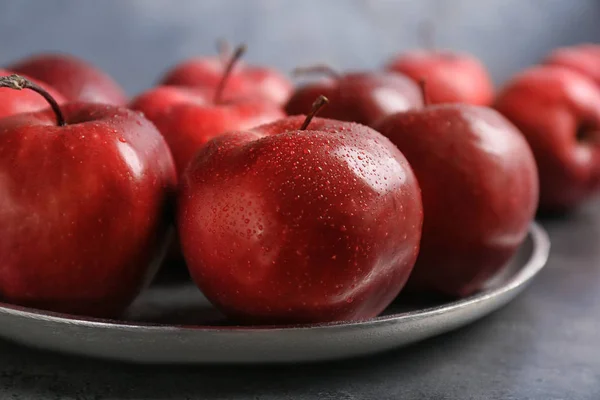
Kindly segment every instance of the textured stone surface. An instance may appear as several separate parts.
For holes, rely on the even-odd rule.
[[[161,368],[118,365],[39,352],[0,342],[0,400],[259,399],[461,399],[541,399],[600,400],[600,202],[594,202],[566,218],[544,221],[554,245],[548,267],[522,295],[503,309],[474,324],[450,334],[380,356],[328,364],[261,368]],[[381,64],[391,52],[416,45],[415,26],[428,13],[439,23],[438,44],[472,51],[484,59],[498,83],[520,68],[535,61],[553,46],[600,39],[600,3],[596,0],[523,0],[371,1],[161,0],[111,0],[93,1],[26,0],[4,1],[0,5],[0,62],[7,62],[30,52],[49,48],[72,52],[93,61],[110,72],[132,93],[149,86],[164,69],[182,57],[213,51],[215,38],[223,35],[234,41],[246,41],[250,46],[249,59],[289,69],[298,64],[326,61],[337,67],[374,67]]]

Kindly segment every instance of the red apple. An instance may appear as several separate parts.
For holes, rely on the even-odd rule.
[[[498,112],[486,107],[464,104],[445,104],[428,106],[387,117],[374,128],[390,139],[406,157],[414,171],[422,191],[424,221],[420,253],[406,288],[413,292],[432,293],[461,297],[476,293],[485,282],[502,268],[525,238],[535,213],[538,202],[538,179],[534,157],[522,134]]]
[[[157,127],[167,141],[173,155],[179,174],[183,171],[194,155],[206,142],[224,132],[231,130],[243,130],[282,118],[286,115],[279,106],[269,101],[260,99],[232,98],[224,98],[232,78],[230,71],[234,69],[235,64],[243,54],[245,47],[240,47],[231,58],[225,72],[221,77],[221,83],[215,88],[202,88],[158,87],[140,95],[130,103],[130,108],[143,112]]]
[[[484,65],[475,57],[469,54],[440,50],[433,50],[425,49],[410,51],[399,55],[391,60],[386,67],[387,70],[400,73],[410,77],[415,81],[426,80],[430,88],[428,93],[431,103],[435,104],[442,103],[464,103],[478,105],[490,105],[493,100],[494,92],[493,84]]]
[[[37,111],[48,108],[48,102],[38,94],[30,91],[17,91],[7,88],[0,88],[0,118],[11,115],[26,112]],[[60,104],[65,102],[64,97],[54,89],[47,85],[29,77],[25,77],[31,82],[43,88],[49,94]],[[0,69],[0,76],[10,75],[11,72]]]
[[[62,54],[39,54],[18,61],[6,67],[10,71],[29,76],[46,83],[56,89],[69,101],[89,102],[122,105],[126,104],[127,98],[122,88],[109,76],[98,68],[83,60],[70,55]]]
[[[555,49],[542,61],[543,64],[548,65],[562,66],[584,74],[594,80],[596,84],[600,84],[600,45],[587,43],[575,46],[563,47]]]
[[[176,177],[172,158],[162,137],[152,124],[137,113],[113,105],[73,103],[60,106],[42,89],[16,75],[0,78],[0,87],[35,90],[47,98],[53,109],[10,116],[0,120],[0,270],[0,297],[6,302],[52,311],[99,317],[116,317],[126,308],[152,276],[160,261],[169,236],[170,215],[168,207],[175,188]]]
[[[193,88],[174,86],[159,86],[141,93],[132,99],[128,105],[129,109],[140,111],[151,121],[156,121],[165,114],[170,112],[173,107],[182,104],[188,103],[200,105],[207,105],[213,102],[214,95],[214,90],[201,88]]]
[[[293,89],[292,84],[289,79],[275,69],[260,66],[248,65],[242,62],[237,62],[228,79],[228,86],[231,93],[238,97],[244,97],[259,98],[283,105],[290,95]],[[160,80],[160,85],[170,85],[209,88],[217,88],[228,68],[227,60],[233,57],[229,51],[221,51],[221,55],[214,57],[196,57],[182,62],[166,72]]]
[[[499,93],[495,103],[495,108],[511,121],[522,131],[534,152],[538,166],[540,183],[540,210],[547,212],[563,212],[576,206],[596,193],[600,187],[600,89],[590,78],[562,67],[544,66],[534,66],[514,76]]]
[[[408,78],[398,74],[379,72],[354,72],[339,74],[324,65],[312,67],[297,69],[297,73],[316,72],[322,72],[327,74],[330,78],[299,87],[294,93],[286,104],[285,109],[288,115],[295,115],[304,113],[311,105],[315,98],[321,94],[331,99],[331,105],[322,111],[322,117],[354,122],[366,125],[370,125],[381,118],[390,114],[422,106],[422,99],[418,86]]]
[[[410,167],[401,153],[387,139],[368,127],[353,123],[312,117],[322,103],[323,97],[306,119],[302,116],[291,117],[247,131],[232,132],[212,140],[198,154],[183,176],[178,205],[178,229],[187,263],[195,282],[211,302],[235,320],[253,323],[307,323],[371,318],[383,311],[402,289],[411,271],[418,252],[423,215],[419,187]]]

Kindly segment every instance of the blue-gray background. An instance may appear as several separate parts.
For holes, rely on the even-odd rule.
[[[535,62],[553,47],[581,42],[600,42],[600,0],[0,0],[0,63],[5,63],[33,52],[44,50],[58,50],[72,53],[93,62],[113,75],[131,95],[151,85],[165,69],[182,59],[193,55],[215,53],[215,39],[223,37],[235,43],[244,41],[249,45],[248,60],[272,65],[288,72],[295,66],[326,61],[337,68],[375,68],[381,66],[393,53],[419,45],[418,26],[426,18],[436,23],[436,46],[469,51],[481,58],[488,67],[498,85],[517,70]]]

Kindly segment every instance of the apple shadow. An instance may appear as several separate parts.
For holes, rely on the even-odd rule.
[[[231,322],[206,299],[189,278],[186,280],[156,281],[139,296],[120,319],[127,322],[153,323],[182,326],[187,325],[200,326],[204,325],[217,326],[230,326]],[[180,276],[175,278],[184,278]]]
[[[535,219],[541,222],[550,221],[559,221],[568,219],[573,216],[574,212],[573,210],[562,209],[560,210],[546,210],[540,209],[536,212]]]
[[[383,315],[388,315],[439,306],[450,303],[458,299],[438,293],[426,293],[407,290],[402,290],[387,309],[384,311]]]
[[[187,268],[187,267],[183,261],[175,260],[173,262],[169,262],[165,263],[160,267],[152,281],[151,285],[177,285],[188,282],[191,282],[191,277]]]
[[[539,208],[536,212],[535,219],[542,223],[551,222],[565,222],[575,220],[588,213],[588,211],[597,207],[600,197],[595,196],[592,198],[587,199],[581,203],[570,207],[565,207],[549,209]]]

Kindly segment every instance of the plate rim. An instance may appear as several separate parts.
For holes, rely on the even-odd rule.
[[[545,266],[549,257],[551,244],[548,234],[541,224],[534,220],[530,224],[526,238],[533,241],[531,254],[525,264],[500,287],[484,291],[468,297],[443,304],[419,309],[381,316],[359,321],[339,321],[320,323],[293,325],[266,325],[252,326],[234,325],[228,326],[206,325],[186,325],[145,322],[135,322],[80,316],[37,309],[0,302],[0,314],[21,318],[41,320],[57,324],[104,330],[116,330],[133,332],[164,333],[175,331],[181,332],[185,331],[197,333],[214,333],[225,332],[229,334],[243,334],[262,332],[295,332],[307,330],[325,330],[355,328],[366,325],[373,327],[409,320],[426,319],[437,315],[459,310],[487,300],[513,291],[529,283]]]

